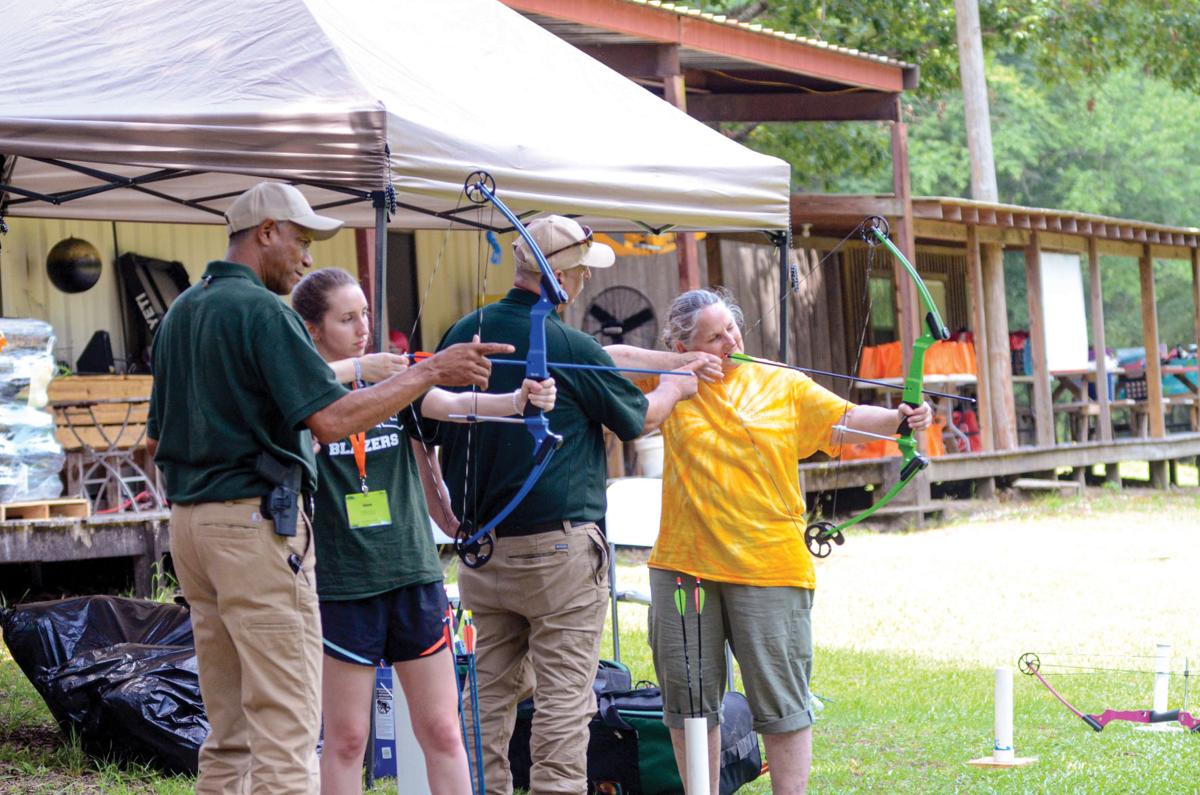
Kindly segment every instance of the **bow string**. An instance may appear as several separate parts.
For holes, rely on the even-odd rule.
[[[546,338],[546,321],[558,306],[568,301],[568,296],[559,284],[542,251],[524,225],[496,194],[494,178],[485,171],[476,171],[467,178],[464,187],[465,196],[476,205],[488,203],[505,218],[525,241],[534,257],[541,273],[539,298],[530,311],[530,329],[528,349],[524,362],[526,379],[541,381],[549,377]],[[519,489],[491,519],[477,523],[465,516],[456,533],[455,550],[463,564],[471,568],[481,567],[490,560],[494,551],[493,531],[525,498],[548,467],[563,438],[553,432],[543,410],[527,400],[521,421],[533,439],[532,468]],[[476,420],[485,421],[490,418],[475,416]]]

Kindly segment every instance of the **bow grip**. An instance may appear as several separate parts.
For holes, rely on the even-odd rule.
[[[913,429],[909,424],[909,418],[902,416],[897,430],[897,433],[902,436],[911,437],[913,433]],[[906,400],[903,400],[903,404],[915,409],[919,408],[921,404]]]

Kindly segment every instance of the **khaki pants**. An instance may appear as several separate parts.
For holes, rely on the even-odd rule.
[[[301,519],[294,539],[277,536],[272,522],[261,517],[257,499],[173,506],[171,517],[171,553],[183,592],[190,605],[199,669],[199,683],[211,730],[199,753],[198,793],[255,793],[316,795],[320,789],[316,750],[320,722],[321,633],[313,567],[315,560],[308,519]],[[294,573],[286,560],[291,552],[305,556],[300,574]]]
[[[563,530],[497,540],[492,560],[480,569],[460,568],[459,586],[464,606],[474,612],[478,633],[477,652],[480,716],[484,756],[484,780],[488,794],[511,795],[513,788],[507,750],[513,732],[517,703],[533,693],[535,707],[531,743],[531,793],[585,793],[588,722],[597,709],[593,688],[608,597],[607,546],[595,523],[571,527],[567,524]]]

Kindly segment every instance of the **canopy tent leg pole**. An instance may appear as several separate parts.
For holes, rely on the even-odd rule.
[[[777,248],[779,256],[780,298],[778,303],[779,309],[779,342],[778,361],[785,363],[789,362],[788,355],[788,305],[787,296],[789,291],[793,288],[789,257],[791,245],[791,235],[790,230],[782,232],[774,232],[768,233],[768,237]]]
[[[383,190],[372,193],[373,204],[375,211],[375,232],[374,236],[375,252],[375,288],[374,305],[375,315],[374,320],[376,348],[380,352],[387,351],[386,320],[386,303],[387,231],[388,212],[386,194]]]

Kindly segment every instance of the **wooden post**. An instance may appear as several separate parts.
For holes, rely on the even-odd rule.
[[[1197,346],[1197,355],[1200,360],[1200,247],[1192,247],[1191,252],[1191,261],[1193,297],[1194,323],[1194,335]],[[1196,372],[1197,378],[1200,378],[1200,372]]]
[[[1031,234],[1029,243],[1025,250],[1027,295],[1029,310],[1030,332],[1028,344],[1032,346],[1033,378],[1033,406],[1037,446],[1052,446],[1056,443],[1049,370],[1047,359],[1044,302],[1041,267],[1039,235],[1035,229]]]
[[[1140,275],[1142,327],[1146,358],[1147,404],[1151,438],[1161,438],[1165,436],[1165,420],[1161,366],[1158,349],[1159,343],[1153,258],[1150,243],[1145,243],[1139,263]]]
[[[970,292],[977,377],[976,395],[977,399],[976,411],[979,424],[981,445],[984,451],[990,451],[994,449],[990,411],[993,399],[990,389],[987,327],[981,257],[977,227],[972,224],[967,226],[967,237],[966,246],[968,283]]]
[[[985,302],[981,258],[977,227],[972,224],[967,226],[967,239],[966,244],[967,268],[977,375],[976,395],[977,401],[975,409],[978,423],[982,451],[995,450],[992,431],[993,420],[991,414],[993,402],[993,395],[990,389],[986,300]],[[974,495],[981,499],[993,499],[997,490],[995,478],[979,478],[974,483]]]
[[[995,245],[982,245],[981,250],[981,261],[985,302],[987,309],[985,317],[988,352],[988,375],[991,398],[991,413],[993,440],[996,450],[1014,450],[1018,445],[1007,314],[1007,308],[1002,247]]]
[[[893,235],[897,246],[913,266],[917,266],[907,142],[907,127],[901,120],[891,124],[891,143],[893,166],[893,190],[902,207],[902,215],[894,221]],[[914,341],[921,333],[921,319],[923,315],[915,286],[902,265],[896,262],[893,270],[896,292],[901,348],[904,353],[903,367],[906,373]]]
[[[1107,371],[1102,281],[1096,237],[1088,236],[1089,296],[1095,357],[1095,374],[1096,398],[1099,408],[1097,423],[1099,441],[1108,442],[1113,439],[1111,416],[1110,398]]]
[[[896,121],[891,124],[891,149],[893,164],[893,192],[901,204],[902,214],[893,223],[893,235],[896,244],[915,269],[917,264],[907,143],[907,129],[904,121]],[[915,340],[921,333],[921,320],[924,316],[915,285],[901,264],[896,261],[893,266],[893,275],[897,308],[897,319],[903,356],[902,369],[907,373]],[[914,486],[921,490],[928,491],[928,475],[924,472],[916,476]],[[925,451],[925,435],[919,434],[918,449]],[[897,119],[903,119],[897,95]]]
[[[1119,470],[1120,462],[1105,463],[1105,478],[1106,484],[1115,489],[1121,489],[1122,482]]]
[[[956,34],[959,51],[960,78],[963,92],[967,139],[970,162],[972,199],[997,203],[998,193],[995,172],[981,31],[977,0],[955,0]]]
[[[687,113],[686,86],[679,59],[678,45],[664,45],[659,48],[657,69],[658,75],[663,81],[664,99],[682,112]],[[681,293],[701,287],[698,244],[694,233],[677,233],[676,240],[677,266]]]
[[[724,284],[723,261],[720,236],[714,233],[708,233],[705,238],[707,282],[708,289],[714,289]]]
[[[375,245],[375,232],[373,228],[357,228],[353,230],[355,242],[356,264],[357,274],[359,283],[367,299],[372,318],[377,316],[377,309],[374,305],[375,299],[375,271],[374,267]]]

